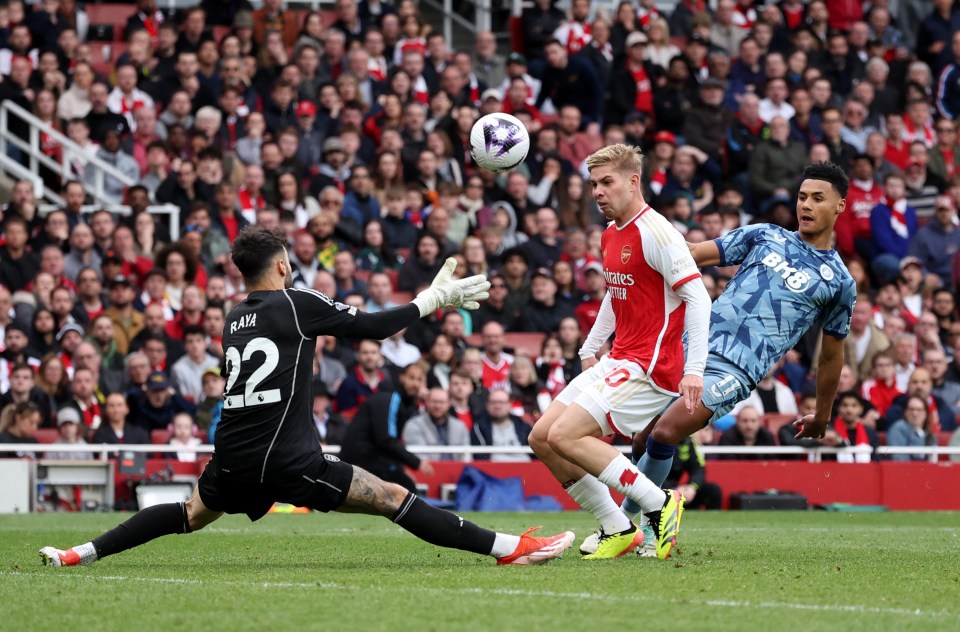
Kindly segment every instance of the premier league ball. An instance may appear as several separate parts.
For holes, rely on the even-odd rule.
[[[507,171],[517,166],[526,158],[530,144],[529,135],[521,122],[511,115],[502,113],[491,113],[479,119],[472,128],[470,137],[472,157],[476,164],[485,169],[495,172]]]

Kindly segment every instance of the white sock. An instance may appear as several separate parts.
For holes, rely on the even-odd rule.
[[[567,493],[586,511],[590,513],[599,521],[604,532],[608,534],[619,533],[631,528],[631,523],[612,499],[609,488],[592,475],[588,474],[566,489]]]
[[[499,559],[507,556],[513,553],[519,545],[520,537],[515,535],[505,534],[497,532],[493,546],[490,555]]]
[[[598,477],[601,482],[622,493],[641,506],[644,514],[661,509],[666,499],[666,494],[645,476],[622,453],[614,459]]]
[[[80,564],[83,565],[90,564],[98,560],[97,551],[91,541],[78,546],[72,547],[75,552],[80,556]]]

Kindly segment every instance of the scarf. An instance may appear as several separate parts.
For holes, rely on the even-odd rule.
[[[658,195],[662,192],[667,180],[667,172],[665,168],[661,167],[661,168],[652,173],[650,184],[651,191],[656,195]]]
[[[935,399],[932,393],[928,397],[928,417],[929,421],[928,426],[928,430],[930,434],[935,434],[941,431],[939,415]]]
[[[891,211],[891,227],[898,236],[903,239],[909,239],[909,234],[906,219],[906,214],[907,204],[906,197],[891,203],[884,195],[883,202]]]
[[[905,116],[904,122],[907,138],[905,139],[911,142],[916,141],[922,141],[928,149],[934,147],[935,143],[935,134],[932,125],[929,121],[925,123],[918,129],[909,117]]]
[[[564,368],[565,362],[562,360],[558,362],[553,362],[549,364],[549,371],[545,383],[546,389],[554,399],[566,386],[566,380],[564,374]]]
[[[857,446],[870,444],[868,435],[865,428],[861,422],[858,420],[855,428],[855,440],[851,442],[848,430],[842,419],[838,417],[835,421],[834,426],[834,430],[843,441],[848,445],[852,445]],[[872,456],[868,453],[858,453],[856,454],[837,454],[837,461],[844,463],[869,463]]]

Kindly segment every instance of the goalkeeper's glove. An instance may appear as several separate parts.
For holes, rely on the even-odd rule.
[[[441,308],[448,307],[462,308],[469,310],[475,310],[479,308],[479,302],[488,298],[489,281],[482,275],[477,275],[457,280],[453,279],[452,275],[457,265],[457,260],[451,257],[447,259],[429,288],[423,291],[414,298],[412,302],[418,306],[421,318]]]

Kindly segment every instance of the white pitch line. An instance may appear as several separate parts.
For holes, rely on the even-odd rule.
[[[938,611],[902,608],[889,608],[858,605],[810,604],[770,601],[745,601],[714,599],[701,600],[691,599],[666,599],[674,604],[702,606],[716,608],[755,608],[853,614],[869,614],[933,618],[960,617],[960,613],[942,610]],[[390,587],[378,586],[378,591],[398,592],[431,593],[450,595],[465,595],[470,594],[528,598],[551,598],[569,600],[602,601],[621,603],[626,601],[643,602],[662,602],[665,597],[658,595],[616,595],[575,592],[540,591],[520,589],[474,588]],[[349,591],[368,591],[370,587],[332,582],[273,582],[211,581],[195,579],[175,578],[68,574],[50,569],[49,578],[117,582],[138,582],[183,585],[201,585],[288,589],[311,589],[318,588]],[[45,577],[40,573],[29,573],[0,571],[0,577]]]

